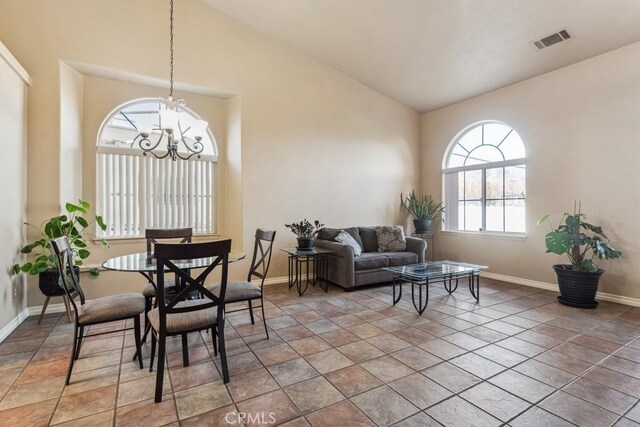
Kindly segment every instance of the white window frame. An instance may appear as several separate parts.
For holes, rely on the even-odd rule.
[[[109,121],[123,109],[142,102],[157,101],[157,98],[139,98],[123,103],[110,112],[103,121],[97,134],[96,157],[96,202],[97,212],[103,215],[108,226],[107,233],[97,229],[99,236],[109,239],[120,239],[143,238],[145,228],[173,228],[192,227],[195,235],[212,235],[216,233],[216,210],[217,192],[216,179],[218,151],[215,139],[210,129],[202,142],[211,146],[199,159],[180,160],[173,161],[169,158],[157,159],[151,154],[144,155],[143,151],[124,145],[102,145],[102,132]],[[126,196],[116,197],[107,195],[121,188],[120,183],[125,183],[124,187],[127,192]],[[181,110],[200,120],[200,116],[192,110],[181,106]],[[121,222],[134,225],[125,227]],[[107,177],[109,169],[112,173]]]
[[[526,157],[508,160],[454,167],[447,167],[454,150],[459,143],[468,133],[477,128],[489,124],[501,124],[512,129],[503,140],[507,138],[511,132],[516,132],[514,128],[509,124],[493,120],[488,120],[475,123],[465,128],[454,138],[446,152],[443,162],[443,198],[446,208],[444,218],[445,227],[443,231],[450,233],[472,234],[521,238],[526,236],[526,230],[521,232],[497,231],[487,231],[486,220],[487,201],[486,196],[486,170],[514,166],[526,166]],[[480,200],[482,208],[481,230],[469,230],[459,229],[459,205],[460,197],[458,193],[459,186],[458,177],[460,172],[475,171],[482,170],[482,195]],[[524,200],[526,205],[527,196],[525,191],[525,197],[517,200]],[[503,200],[512,200],[509,198],[505,198],[503,193]],[[526,185],[526,167],[525,169],[525,187]],[[482,137],[484,146],[484,131]]]

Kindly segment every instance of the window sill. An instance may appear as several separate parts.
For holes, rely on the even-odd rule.
[[[527,241],[527,235],[524,233],[511,233],[489,232],[457,231],[459,230],[443,230],[439,233],[446,236],[448,235],[455,236],[467,236],[475,238],[483,238],[503,240],[523,241]]]
[[[146,238],[142,236],[136,237],[122,237],[106,238],[105,240],[111,245],[128,244],[133,243],[137,243],[141,242],[146,243]],[[222,235],[213,233],[215,234],[193,234],[193,240],[197,242],[201,239],[205,239],[209,238],[218,239],[222,237]],[[101,239],[93,239],[93,244],[100,244]]]

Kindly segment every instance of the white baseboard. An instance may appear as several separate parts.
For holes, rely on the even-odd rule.
[[[21,312],[19,314],[0,330],[0,342],[4,341],[29,315],[29,310],[30,309],[26,308]]]
[[[538,281],[506,275],[482,271],[480,275],[487,278],[521,285],[547,290],[552,291],[558,291],[558,285],[556,284]],[[640,307],[640,299],[623,296],[601,292],[597,292],[596,298],[601,300],[632,306]]]
[[[264,285],[269,285],[288,284],[289,280],[288,276],[281,276],[279,277],[268,278],[264,280]],[[306,274],[303,274],[302,277],[303,280],[306,280],[307,276]]]
[[[66,312],[64,303],[59,303],[55,304],[49,304],[47,307],[46,314],[53,313],[62,313]],[[36,315],[40,315],[43,305],[39,306],[28,307],[28,316]]]

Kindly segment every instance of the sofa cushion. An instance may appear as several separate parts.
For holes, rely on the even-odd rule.
[[[385,252],[381,253],[383,255],[389,259],[389,266],[391,267],[418,263],[418,254],[411,252]]]
[[[378,239],[377,234],[376,227],[359,227],[359,235],[361,239],[362,244],[361,245],[364,252],[378,252]]]
[[[378,241],[378,252],[398,252],[406,250],[406,240],[404,235],[403,226],[381,226],[376,228]]]
[[[336,236],[341,232],[339,231],[344,231],[347,233],[362,247],[362,240],[361,240],[358,227],[341,228],[334,228],[324,227],[318,231],[317,237],[324,240],[335,241]]]
[[[341,230],[335,238],[337,242],[353,247],[354,255],[355,257],[359,257],[362,252],[362,248],[358,242],[348,233],[343,230]]]
[[[373,269],[377,269],[389,266],[389,258],[380,253],[374,252],[371,253],[363,252],[360,257],[356,258],[354,262],[354,267],[356,271],[366,270]]]

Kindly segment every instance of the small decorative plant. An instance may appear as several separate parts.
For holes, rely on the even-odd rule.
[[[565,213],[562,217],[558,226],[554,228],[549,219],[550,215],[546,215],[538,221],[538,225],[546,223],[550,225],[551,231],[545,235],[546,252],[560,255],[567,254],[573,271],[594,272],[600,269],[594,261],[595,258],[602,259],[617,259],[623,256],[622,252],[617,250],[612,247],[608,238],[604,233],[601,227],[585,222],[586,216],[579,212],[573,214]]]
[[[317,220],[315,220],[313,224],[306,219],[304,219],[298,223],[294,222],[290,224],[285,224],[285,227],[289,228],[299,239],[313,239],[318,232],[324,225]]]
[[[445,209],[442,202],[436,202],[431,195],[417,196],[414,189],[412,192],[405,196],[401,193],[401,207],[405,209],[415,220],[433,220],[439,215],[443,213]]]
[[[84,260],[90,256],[90,251],[87,249],[88,245],[83,235],[91,236],[97,239],[96,235],[84,232],[94,222],[102,231],[106,230],[106,226],[101,216],[97,215],[91,222],[83,216],[88,214],[91,205],[87,202],[79,199],[78,204],[66,203],[65,207],[67,214],[53,217],[43,223],[38,227],[29,223],[25,224],[38,230],[40,234],[40,239],[28,244],[21,249],[22,254],[32,254],[32,260],[22,264],[14,264],[13,273],[23,272],[32,275],[37,275],[44,272],[57,270],[56,258],[50,253],[50,240],[58,237],[67,236],[74,256],[74,265],[78,267],[82,266]],[[98,239],[103,247],[108,247],[108,242],[104,239]],[[99,274],[99,270],[95,268],[90,270],[91,274],[95,276]]]

